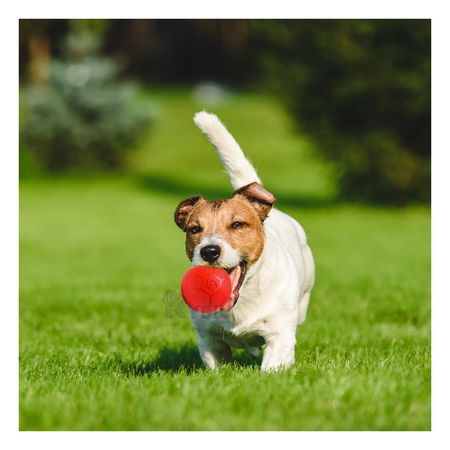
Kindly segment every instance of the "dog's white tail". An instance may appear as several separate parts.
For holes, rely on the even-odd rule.
[[[239,145],[221,122],[216,115],[203,111],[195,114],[194,121],[198,127],[207,137],[213,145],[225,168],[230,178],[232,186],[236,190],[253,182],[262,184],[257,174],[255,169],[245,156]]]

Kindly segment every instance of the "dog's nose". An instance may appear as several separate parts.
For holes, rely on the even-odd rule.
[[[215,261],[219,258],[220,254],[220,247],[216,245],[208,245],[201,248],[200,253],[201,257],[206,261],[211,263]]]

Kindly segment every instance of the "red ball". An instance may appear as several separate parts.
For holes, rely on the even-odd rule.
[[[187,271],[183,278],[181,285],[181,293],[187,305],[193,310],[204,313],[210,313],[217,312],[225,306],[230,298],[232,290],[232,285],[231,280],[227,272],[223,269],[198,265],[193,267]]]

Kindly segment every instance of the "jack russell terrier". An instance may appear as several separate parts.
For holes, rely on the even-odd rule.
[[[221,363],[231,361],[231,346],[245,348],[252,356],[257,356],[262,345],[266,344],[260,370],[274,371],[291,366],[295,361],[296,328],[305,321],[311,291],[314,283],[314,260],[303,229],[297,221],[273,207],[275,202],[275,196],[265,189],[254,168],[244,155],[239,145],[216,116],[203,111],[194,115],[194,122],[214,146],[230,178],[235,193],[230,199],[209,201],[200,196],[190,197],[179,204],[175,212],[175,222],[186,234],[186,252],[193,265],[204,265],[223,268],[228,272],[232,282],[232,293],[225,307],[216,313],[206,314],[190,310],[191,319],[198,336],[198,346],[201,358],[207,367],[214,369]]]

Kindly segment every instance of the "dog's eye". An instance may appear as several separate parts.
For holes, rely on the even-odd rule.
[[[190,228],[189,231],[192,234],[197,234],[201,232],[202,230],[200,226],[194,226]]]
[[[231,226],[232,228],[237,229],[243,228],[246,224],[244,223],[246,222],[236,221],[231,224]]]

